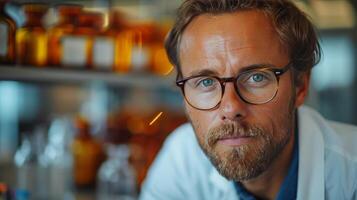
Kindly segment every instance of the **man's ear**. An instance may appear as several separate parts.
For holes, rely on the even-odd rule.
[[[296,108],[300,106],[304,103],[305,99],[308,94],[310,81],[310,72],[307,72],[300,75],[299,85],[298,83],[295,89],[296,95],[295,108],[296,106]]]

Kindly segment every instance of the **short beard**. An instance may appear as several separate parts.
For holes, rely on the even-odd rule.
[[[203,141],[198,140],[201,147],[212,163],[216,168],[220,174],[229,180],[239,181],[243,181],[255,178],[267,170],[267,169],[284,148],[288,142],[290,137],[289,130],[284,130],[284,133],[277,134],[271,133],[257,126],[245,126],[237,122],[227,122],[227,123],[211,129],[205,137]],[[229,136],[237,137],[240,136],[252,137],[252,143],[240,145],[241,146],[233,147],[218,145],[219,138],[220,139]]]

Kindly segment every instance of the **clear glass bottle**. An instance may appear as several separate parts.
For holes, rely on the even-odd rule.
[[[129,149],[127,145],[122,144],[120,145],[109,145],[107,149],[108,158],[100,167],[97,179],[97,199],[109,200],[110,199],[132,200],[136,199],[137,194],[136,183],[136,178],[134,170],[132,166],[130,165],[128,160],[129,156]]]
[[[23,4],[23,9],[26,16],[26,20],[23,26],[17,30],[16,37],[16,49],[17,53],[16,56],[18,64],[22,65],[45,66],[47,63],[47,33],[45,28],[43,25],[42,20],[48,9],[48,6],[45,4],[35,3]]]
[[[60,66],[61,60],[63,54],[62,43],[61,37],[64,35],[73,33],[77,23],[78,17],[82,11],[83,6],[75,4],[61,4],[56,6],[56,10],[59,17],[58,23],[48,31],[48,46],[52,48],[48,48],[48,63],[53,66],[57,67]]]
[[[46,133],[44,127],[39,127],[32,133],[28,133],[24,134],[20,148],[16,151],[14,159],[15,164],[17,168],[17,188],[25,190],[29,192],[30,196],[34,199],[44,199],[48,198],[48,186],[49,182],[48,177],[48,168],[40,163],[40,156],[43,151],[45,144],[45,135]]]
[[[15,60],[15,41],[16,29],[16,25],[13,19],[7,14],[5,9],[6,3],[6,1],[0,1],[0,53],[0,63],[5,64],[13,64]]]
[[[72,192],[71,192],[73,180],[72,179],[72,162],[72,156],[69,147],[70,142],[71,144],[72,136],[74,131],[71,122],[66,118],[56,118],[51,124],[48,133],[48,141],[43,153],[41,154],[40,159],[41,165],[48,167],[48,181],[49,179],[48,192],[49,196],[46,198],[56,200],[65,199],[72,196]]]

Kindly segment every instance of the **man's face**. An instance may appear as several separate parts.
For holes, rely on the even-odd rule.
[[[245,103],[238,95],[235,90],[232,82],[226,84],[225,92],[218,107],[208,111],[204,111],[193,108],[186,102],[186,108],[188,116],[192,123],[197,138],[201,147],[221,174],[227,178],[238,181],[247,180],[257,177],[269,167],[276,157],[278,157],[288,142],[292,135],[294,116],[293,118],[294,109],[303,102],[304,95],[296,101],[295,89],[292,84],[292,76],[290,70],[280,77],[277,95],[269,103],[258,105]],[[289,63],[289,56],[282,46],[269,18],[259,11],[241,11],[239,12],[216,15],[201,15],[197,17],[188,25],[181,39],[180,50],[180,59],[182,74],[184,78],[199,74],[206,70],[219,77],[235,77],[248,66],[256,64],[269,64],[281,68]]]

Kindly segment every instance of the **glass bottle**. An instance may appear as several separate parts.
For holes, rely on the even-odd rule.
[[[151,32],[150,25],[146,24],[132,24],[127,26],[125,30],[121,31],[116,38],[116,53],[117,57],[115,63],[115,69],[118,73],[127,72],[147,72],[149,68],[151,55],[152,54],[151,49],[151,41],[152,37]]]
[[[47,167],[40,162],[40,156],[43,151],[45,144],[45,135],[46,133],[44,127],[39,127],[32,133],[28,133],[24,134],[20,148],[16,152],[14,157],[14,161],[17,169],[17,188],[27,191],[33,199],[44,199],[48,198],[48,184],[49,184]]]
[[[130,66],[131,68],[130,62],[129,64],[130,59],[128,59],[128,51],[125,51],[130,43],[125,43],[125,41],[130,41],[132,40],[127,40],[130,35],[125,33],[125,31],[128,27],[128,26],[124,18],[124,16],[122,12],[118,10],[112,9],[109,13],[109,21],[107,31],[106,29],[105,34],[113,39],[114,46],[113,53],[115,55],[113,58],[113,66],[112,70],[119,73],[126,73],[130,71]]]
[[[158,75],[167,75],[172,71],[173,67],[169,61],[164,46],[164,40],[168,30],[163,27],[153,27],[155,33],[153,36],[151,48],[152,54],[151,56],[150,71]]]
[[[108,23],[104,29],[94,37],[93,46],[93,68],[97,70],[101,70],[112,71],[114,70],[115,60],[118,54],[115,53],[115,39],[117,35],[122,28],[121,24],[121,18],[120,13],[114,10],[111,10],[108,15]]]
[[[15,60],[15,41],[16,29],[16,25],[13,19],[7,14],[5,9],[6,3],[6,1],[0,1],[0,53],[0,63],[5,64],[13,64]]]
[[[88,68],[92,68],[93,52],[93,37],[102,29],[104,22],[102,14],[97,12],[83,11],[78,18],[78,23],[75,29],[71,34],[65,35],[61,38],[62,46],[62,53],[61,64],[64,66],[81,69]]]
[[[16,37],[16,47],[17,55],[16,53],[18,63],[22,65],[45,66],[47,63],[47,33],[45,28],[43,25],[42,20],[48,9],[48,6],[45,4],[35,3],[23,4],[23,9],[26,16],[26,20],[23,26],[17,30]]]
[[[60,65],[62,56],[63,54],[62,44],[62,40],[61,39],[63,35],[70,34],[73,32],[76,26],[78,20],[78,16],[79,16],[82,10],[83,6],[75,4],[61,4],[56,7],[56,10],[59,17],[59,22],[53,27],[48,31],[48,35],[49,39],[48,41],[48,45],[50,48],[48,50],[48,62],[49,64],[57,67]]]
[[[95,186],[97,171],[104,158],[104,154],[101,143],[94,139],[90,133],[90,127],[88,121],[82,117],[77,117],[76,122],[77,134],[73,141],[72,146],[73,159],[74,181],[75,185],[79,188],[90,188]]]
[[[41,154],[40,159],[41,164],[48,168],[48,178],[49,182],[48,189],[48,199],[65,199],[71,196],[71,187],[73,182],[72,177],[72,156],[68,145],[71,141],[73,132],[72,123],[66,118],[56,118],[51,124],[49,128],[48,135],[48,141],[43,153]]]
[[[136,192],[137,194],[136,185],[136,178],[135,173],[133,167],[129,163],[129,149],[127,145],[123,144],[119,145],[109,145],[107,149],[108,158],[101,166],[98,173],[97,195],[97,199],[113,199],[132,200],[136,199]]]

